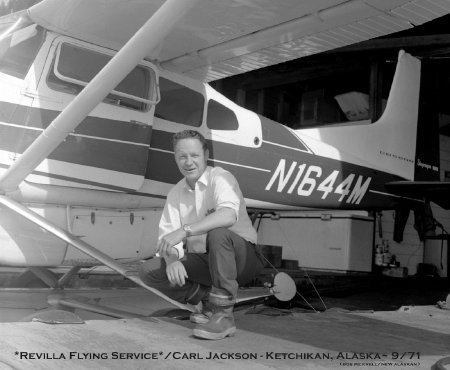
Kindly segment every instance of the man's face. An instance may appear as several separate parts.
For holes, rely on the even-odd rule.
[[[201,142],[195,138],[185,138],[187,139],[182,139],[177,142],[175,148],[175,160],[180,171],[185,178],[190,187],[194,188],[196,181],[201,177],[207,166],[208,150],[204,151]]]

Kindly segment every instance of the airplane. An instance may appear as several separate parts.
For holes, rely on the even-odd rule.
[[[383,114],[375,123],[366,117],[348,123],[316,128],[292,129],[239,106],[212,88],[209,81],[332,49],[404,29],[450,13],[450,5],[416,15],[417,1],[400,0],[395,2],[326,0],[322,1],[238,1],[166,0],[98,1],[44,0],[27,10],[1,18],[0,102],[2,106],[0,128],[0,266],[31,267],[42,280],[51,280],[45,269],[56,266],[73,266],[65,276],[49,284],[60,288],[84,266],[104,264],[175,305],[184,308],[130,274],[122,263],[142,260],[155,256],[157,226],[167,192],[181,177],[174,162],[171,141],[173,133],[186,129],[199,130],[210,144],[210,165],[223,167],[235,175],[245,196],[248,208],[257,212],[280,210],[328,209],[371,210],[409,208],[423,213],[430,200],[448,209],[450,204],[441,194],[449,192],[450,183],[431,181],[414,182],[417,163],[428,165],[416,157],[416,139],[420,85],[420,60],[400,50],[395,74]]]

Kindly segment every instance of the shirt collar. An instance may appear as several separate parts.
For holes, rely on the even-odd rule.
[[[197,179],[197,183],[199,183],[206,187],[209,183],[210,173],[213,167],[207,166],[205,170],[198,180]],[[185,179],[184,181],[184,185],[187,190],[192,191],[192,190],[186,181]]]

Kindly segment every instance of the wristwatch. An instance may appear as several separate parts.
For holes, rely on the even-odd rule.
[[[188,237],[192,235],[192,231],[191,227],[187,224],[185,224],[182,229],[186,232],[186,237]]]

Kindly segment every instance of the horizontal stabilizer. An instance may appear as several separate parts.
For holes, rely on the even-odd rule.
[[[445,209],[450,209],[450,182],[428,181],[396,181],[385,184],[387,190],[390,192],[403,197],[428,200],[433,202]]]

